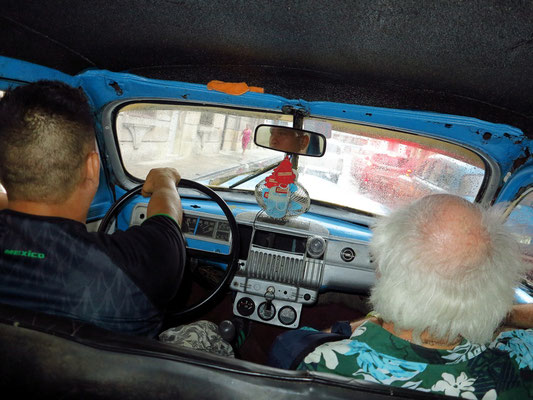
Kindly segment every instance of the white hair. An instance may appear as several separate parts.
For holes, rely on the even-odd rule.
[[[370,248],[377,265],[377,282],[371,292],[370,303],[383,319],[394,324],[395,329],[413,330],[413,340],[419,340],[420,334],[425,330],[436,339],[452,341],[460,335],[473,343],[483,344],[491,341],[495,331],[513,305],[514,289],[523,276],[526,268],[521,256],[516,238],[504,227],[502,212],[496,208],[486,209],[453,195],[431,195],[416,201],[407,207],[396,211],[378,221],[374,228]]]

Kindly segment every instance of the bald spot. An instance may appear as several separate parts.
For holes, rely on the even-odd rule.
[[[433,217],[429,224],[425,224],[420,230],[425,240],[432,257],[436,271],[443,276],[462,275],[475,271],[476,267],[482,264],[482,260],[490,250],[490,240],[489,235],[482,223],[482,217],[481,212],[466,200],[450,196],[442,195],[433,203],[434,209]]]

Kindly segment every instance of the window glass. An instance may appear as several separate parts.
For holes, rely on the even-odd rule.
[[[434,139],[392,130],[332,120],[309,118],[304,121],[304,129],[321,132],[327,136],[326,154],[323,158],[301,157],[299,163],[299,179],[310,193],[312,198],[343,205],[379,214],[383,214],[403,204],[431,193],[453,193],[473,201],[480,189],[485,175],[485,166],[483,160],[473,152],[460,146]]]
[[[184,178],[199,180],[212,186],[228,184],[245,173],[257,169],[274,162],[280,162],[283,157],[282,153],[258,147],[253,142],[253,135],[256,126],[260,124],[272,124],[292,126],[292,116],[266,112],[229,109],[213,107],[144,103],[126,105],[119,112],[116,119],[116,132],[121,155],[125,169],[132,175],[143,180],[152,167],[175,167]]]
[[[312,199],[375,214],[382,215],[403,204],[430,193],[454,193],[473,201],[480,189],[485,175],[484,161],[473,152],[455,144],[398,131],[352,123],[318,118],[305,118],[303,129],[321,133],[327,137],[326,152],[323,157],[298,157],[298,181],[307,191]],[[124,167],[133,176],[143,180],[151,168],[165,166],[176,167],[184,178],[193,179],[210,186],[248,190],[254,190],[257,184],[268,176],[284,157],[284,153],[259,147],[253,143],[253,133],[259,124],[292,125],[293,116],[271,112],[202,106],[147,103],[129,104],[120,109],[116,119],[116,135]]]
[[[528,284],[533,288],[533,188],[529,188],[518,200],[510,211],[506,223],[517,236],[521,246],[525,261],[529,264],[529,272],[527,276]]]

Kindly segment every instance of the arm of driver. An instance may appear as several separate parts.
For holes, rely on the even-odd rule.
[[[143,186],[142,193],[143,197],[150,197],[147,212],[147,217],[159,214],[166,214],[175,219],[181,227],[183,214],[182,210],[181,201],[176,186],[179,182],[181,178],[176,169],[172,168],[157,168],[150,171]]]

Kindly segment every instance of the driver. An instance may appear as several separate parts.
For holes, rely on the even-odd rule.
[[[159,333],[165,308],[176,294],[183,274],[179,249],[184,247],[180,229],[182,210],[176,185],[180,180],[179,172],[170,168],[153,169],[148,173],[141,195],[150,197],[146,220],[140,225],[111,235],[87,231],[85,224],[89,208],[99,185],[100,164],[95,142],[93,122],[87,101],[82,91],[56,81],[39,81],[8,91],[0,102],[0,182],[8,192],[7,209],[0,211],[0,302],[29,309],[88,322],[109,330],[153,337]]]
[[[280,127],[281,128],[271,127],[270,130],[271,135],[269,142],[270,147],[289,153],[305,154],[310,140],[309,135],[302,132],[293,131]]]

